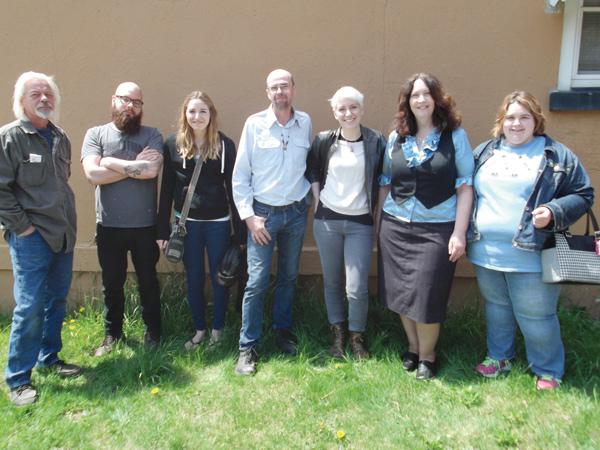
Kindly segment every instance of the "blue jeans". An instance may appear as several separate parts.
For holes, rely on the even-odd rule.
[[[373,249],[374,235],[372,226],[360,224],[346,220],[327,220],[315,219],[313,225],[313,232],[319,251],[322,266],[324,285],[324,293],[329,322],[333,324],[345,322],[346,318],[345,307],[345,297],[348,297],[348,329],[352,331],[365,332],[368,309],[368,279]]]
[[[549,375],[559,379],[564,376],[565,354],[560,331],[560,325],[556,314],[558,297],[562,286],[543,283],[541,279],[541,273],[503,272],[474,265],[479,288],[486,300],[487,338],[488,356],[497,360],[511,360],[514,356],[516,331],[519,327],[524,337],[527,357],[531,370],[537,375]]]
[[[58,360],[58,354],[62,348],[61,331],[66,309],[66,299],[72,279],[73,253],[58,252],[54,253],[37,230],[26,236],[20,237],[11,232],[9,242],[14,277],[14,297],[17,305],[14,310],[8,352],[7,364],[5,372],[7,385],[12,388],[31,382],[31,371],[36,364],[42,367],[50,366]]]
[[[240,333],[240,350],[258,346],[261,335],[264,299],[268,285],[272,259],[276,243],[278,248],[277,271],[277,279],[273,303],[273,312],[272,327],[276,329],[280,328],[290,330],[292,323],[292,309],[299,263],[307,220],[307,204],[304,200],[285,207],[273,207],[254,201],[254,214],[266,218],[265,226],[272,239],[267,245],[254,244],[249,231],[247,252],[248,264],[248,279],[242,305],[242,327]]]
[[[206,275],[205,268],[205,247],[208,257],[209,269],[213,290],[214,310],[213,329],[220,330],[224,327],[229,290],[217,283],[215,278],[220,264],[229,245],[231,230],[230,221],[209,222],[187,221],[185,225],[187,232],[185,239],[185,247],[183,261],[185,267],[187,280],[187,297],[196,330],[206,330],[205,315],[205,296],[204,292]]]

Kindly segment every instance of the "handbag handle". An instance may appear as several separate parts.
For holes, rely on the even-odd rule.
[[[596,232],[600,231],[598,225],[597,221],[591,207],[587,210],[586,229],[585,236],[589,235],[590,221],[591,221],[593,228],[593,230],[596,234]]]

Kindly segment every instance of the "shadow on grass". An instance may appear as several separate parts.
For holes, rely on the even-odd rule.
[[[91,334],[83,345],[87,356],[83,358],[86,371],[80,380],[66,383],[54,375],[47,375],[43,382],[45,392],[68,389],[77,395],[91,400],[100,397],[127,397],[155,385],[173,385],[184,387],[195,380],[194,371],[213,365],[229,364],[232,375],[237,359],[241,317],[235,310],[233,289],[227,314],[223,345],[212,352],[203,345],[197,350],[188,353],[183,350],[183,343],[192,337],[194,329],[186,299],[184,274],[172,274],[162,280],[163,343],[157,351],[147,350],[140,340],[130,339],[117,347],[116,351],[98,360],[91,358],[93,345],[99,345],[103,337],[101,302],[97,299],[89,299],[81,316],[90,323]],[[271,328],[274,282],[272,277],[264,305],[263,331],[259,353],[261,366],[272,363],[298,364],[299,369],[328,367],[337,363],[360,370],[360,363],[355,362],[348,348],[345,359],[335,360],[328,353],[331,344],[332,336],[319,284],[307,289],[298,288],[294,306],[294,330],[299,342],[299,354],[295,357],[284,357],[276,345],[274,333]],[[465,307],[462,311],[451,311],[442,327],[437,349],[441,364],[439,378],[444,384],[463,386],[490,382],[476,374],[475,368],[486,356],[486,324],[483,308]],[[592,318],[584,309],[566,308],[561,305],[558,311],[566,353],[566,374],[563,389],[576,389],[593,398],[600,383],[600,322]],[[401,357],[408,344],[399,316],[380,306],[376,297],[370,296],[369,313],[366,332],[367,343],[372,360],[388,363],[402,373]],[[143,336],[143,326],[135,284],[130,280],[127,285],[125,333],[130,336]],[[518,333],[512,377],[517,378],[528,371],[527,360],[522,336]],[[10,316],[0,316],[0,329],[7,333],[10,326]],[[211,324],[212,312],[211,293],[207,293],[207,323]],[[70,349],[78,362],[77,350]],[[406,376],[414,377],[414,372]]]

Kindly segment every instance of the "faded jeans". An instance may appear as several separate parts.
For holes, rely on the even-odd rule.
[[[307,218],[307,205],[304,200],[282,207],[270,206],[254,201],[254,211],[256,215],[266,218],[265,226],[272,239],[267,245],[256,244],[252,241],[250,231],[248,233],[248,246],[247,251],[249,279],[247,283],[242,306],[242,327],[240,333],[239,349],[243,350],[258,346],[262,330],[264,298],[268,287],[271,264],[276,243],[278,248],[277,271],[277,278],[273,303],[273,312],[272,327],[276,329],[290,329],[292,324],[292,309],[295,292],[295,287]]]
[[[73,253],[53,252],[37,230],[28,235],[20,237],[11,232],[9,244],[14,276],[14,297],[17,305],[14,310],[8,352],[7,364],[5,372],[7,385],[12,388],[31,382],[31,371],[35,365],[46,367],[55,363],[62,348],[61,331],[66,309],[66,300],[72,278]]]
[[[524,336],[527,358],[533,372],[537,375],[548,375],[560,379],[564,376],[565,354],[561,336],[559,320],[556,313],[558,297],[561,290],[561,285],[548,284],[541,282],[541,272],[503,272],[474,265],[479,288],[486,300],[487,338],[488,356],[496,360],[511,360],[514,356],[517,326]]]

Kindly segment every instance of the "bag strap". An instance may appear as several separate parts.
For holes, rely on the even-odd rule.
[[[203,163],[201,156],[197,162],[189,185],[188,190],[184,204],[181,212],[180,219],[178,223],[178,227],[182,227],[184,229],[181,231],[185,231],[185,223],[187,219],[188,214],[192,199]]]
[[[591,221],[593,227],[593,231],[596,232],[600,231],[598,225],[597,221],[591,207],[587,210],[586,229],[585,236],[589,235],[590,221]]]

